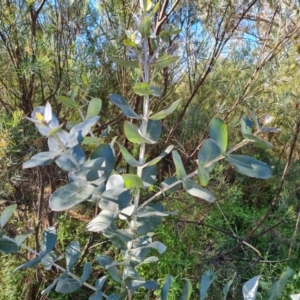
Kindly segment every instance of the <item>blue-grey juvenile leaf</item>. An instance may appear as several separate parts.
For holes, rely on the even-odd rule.
[[[88,280],[92,272],[92,267],[91,263],[87,262],[84,265],[83,269],[83,273],[80,280],[81,285]]]
[[[244,300],[255,300],[256,298],[257,291],[258,287],[258,283],[260,276],[256,276],[246,282],[243,286],[242,289]]]
[[[42,152],[35,155],[29,160],[23,163],[23,169],[36,167],[37,166],[42,166],[49,165],[54,162],[57,158],[63,154],[63,152],[55,152],[49,151],[47,152]]]
[[[133,294],[139,287],[143,287],[150,290],[151,289],[156,289],[159,287],[156,281],[152,280],[146,280],[148,281],[142,280],[135,280],[127,279],[125,282],[127,287],[130,291]]]
[[[167,193],[175,193],[177,191],[181,184],[181,182],[179,182],[177,178],[173,177],[172,177],[165,179],[161,184],[163,189],[167,189],[166,192]],[[172,185],[175,184],[175,185],[170,188],[167,188]],[[177,183],[177,184],[174,183],[178,182]]]
[[[41,295],[47,294],[48,293],[55,287],[59,279],[58,277],[57,279],[56,279],[45,289],[41,292]]]
[[[130,153],[124,146],[118,143],[117,143],[119,147],[123,157],[127,164],[128,163],[130,165],[135,167],[140,166],[140,164]]]
[[[103,299],[102,295],[102,291],[97,291],[99,292],[96,292],[89,297],[89,300],[102,300]]]
[[[145,188],[147,188],[153,185],[155,182],[157,174],[157,166],[155,165],[151,165],[153,166],[149,166],[144,168],[143,167],[142,174],[141,178],[143,182]]]
[[[114,174],[112,175],[111,175],[107,181],[106,186],[106,190],[107,190],[120,187],[124,187],[124,182],[123,177],[119,174]]]
[[[157,157],[143,165],[143,167],[145,167],[157,164],[158,162],[168,154],[171,152],[174,147],[175,146],[171,145],[169,146],[168,146],[166,150]]]
[[[114,220],[115,218],[115,213],[106,210],[102,210],[93,220],[88,223],[87,228],[89,231],[98,232],[103,230],[109,227]]]
[[[86,119],[89,119],[93,117],[98,116],[100,112],[102,107],[102,103],[101,99],[97,98],[94,98],[90,100],[87,111]]]
[[[186,172],[182,162],[181,158],[179,154],[176,150],[173,150],[172,153],[172,155],[176,170],[176,174],[177,178],[181,180],[182,179],[186,176]]]
[[[118,295],[114,293],[111,294],[111,296],[110,294],[106,300],[120,300],[119,295]]]
[[[117,94],[110,94],[109,97],[110,101],[121,109],[125,116],[129,118],[136,119],[142,119],[141,116],[138,115],[123,97]]]
[[[253,126],[253,125],[249,118],[245,116],[244,115],[241,119],[241,128],[242,134],[252,134]]]
[[[198,155],[199,163],[203,166],[204,166],[215,159],[221,155],[221,151],[219,147],[215,141],[211,139],[206,139],[198,153]]]
[[[15,204],[11,205],[5,208],[1,214],[0,219],[0,226],[3,228],[6,224],[10,218],[17,207],[17,206],[18,205]]]
[[[236,275],[236,273],[234,273],[233,278],[227,282],[223,288],[222,292],[223,294],[223,300],[226,300],[227,298],[228,293],[231,286],[233,282],[234,278]]]
[[[21,265],[14,270],[14,272],[18,270],[31,267],[35,266],[39,264],[42,258],[41,256],[37,256],[37,257]]]
[[[46,270],[50,270],[53,264],[57,258],[57,257],[54,251],[50,251],[50,252],[46,254],[46,255],[42,257],[41,262],[41,263],[44,267]]]
[[[65,251],[66,261],[67,270],[70,271],[71,271],[80,254],[80,246],[79,242],[75,241],[71,243],[67,246],[67,247]]]
[[[200,300],[204,300],[205,298],[205,296],[212,282],[214,281],[215,277],[215,272],[211,271],[213,270],[209,270],[203,274],[201,278],[200,285]]]
[[[80,287],[80,282],[77,280],[73,278],[63,278],[65,279],[60,279],[57,284],[55,290],[57,292],[65,294],[72,293],[79,289]]]
[[[95,283],[95,286],[97,290],[98,291],[102,290],[104,283],[106,282],[107,276],[102,276],[102,277],[97,279]]]
[[[242,155],[239,155],[231,154],[226,156],[226,158],[231,165],[234,166],[237,171],[242,174],[251,177],[262,179],[266,179],[270,178],[271,174],[271,170],[269,166],[265,163],[254,158]]]
[[[74,147],[82,142],[84,138],[89,132],[91,129],[91,127],[95,125],[99,118],[100,117],[97,116],[93,117],[84,121],[85,122],[80,123],[72,128],[69,134],[68,140],[66,142],[66,146],[70,148]]]
[[[6,254],[11,253],[18,251],[19,247],[13,240],[8,239],[4,237],[2,238],[0,238],[0,252],[2,252]]]
[[[174,112],[179,105],[181,101],[181,99],[179,99],[174,102],[168,107],[157,113],[149,117],[150,119],[155,120],[160,120],[166,117]]]
[[[215,201],[215,197],[214,196],[210,191],[206,189],[201,187],[199,184],[194,181],[190,179],[183,179],[182,184],[183,184],[183,188],[191,195],[205,200],[209,202],[213,202]]]
[[[173,277],[170,275],[168,275],[164,284],[161,291],[161,300],[167,300],[168,298],[168,293],[170,289],[172,282]]]
[[[44,255],[47,253],[49,253],[54,247],[56,243],[57,237],[56,231],[55,227],[51,226],[53,227],[49,227],[43,231],[41,239],[41,254]]]
[[[272,144],[259,138],[256,136],[248,134],[244,134],[244,137],[248,140],[252,142],[254,146],[259,148],[268,149],[272,148],[273,146]]]
[[[96,147],[93,151],[90,156],[90,160],[96,159],[101,157],[105,157],[108,163],[108,165],[114,165],[115,163],[115,154],[113,149],[111,145],[109,144],[100,144],[100,145]]]
[[[200,184],[204,187],[207,186],[208,183],[210,178],[209,175],[209,168],[204,168],[204,166],[202,166],[199,162],[198,167],[198,175]]]
[[[128,140],[133,143],[141,144],[142,143],[151,144],[154,142],[148,141],[144,136],[143,138],[138,127],[134,124],[130,122],[126,121],[125,121],[124,125],[124,129],[125,135]]]
[[[186,280],[186,282],[183,288],[182,297],[181,295],[180,300],[189,300],[192,293],[192,286],[190,280]]]
[[[114,262],[111,257],[105,256],[98,256],[96,259],[99,264],[105,268],[106,268],[109,273],[116,282],[122,282],[122,279],[118,269],[116,266],[116,265],[112,265],[113,263]],[[111,266],[107,268],[110,264],[111,265],[113,266]]]
[[[209,126],[209,128],[210,138],[216,142],[220,149],[222,154],[223,154],[226,152],[228,141],[228,137],[227,126],[221,119],[217,118],[216,118],[212,120]]]
[[[94,190],[93,186],[89,185],[85,182],[79,181],[75,182],[73,182],[64,186],[63,186],[54,192],[51,196],[49,200],[49,204],[50,208],[54,211],[63,211],[69,209],[85,200],[91,195]]]
[[[17,237],[15,237],[15,241],[19,247],[27,237],[29,235],[33,233],[33,231],[25,233],[15,236]]]
[[[150,65],[157,68],[164,68],[176,62],[179,58],[178,56],[172,56],[165,54],[160,56],[152,63]]]
[[[102,197],[99,203],[99,207],[102,209],[107,210],[112,212],[121,210],[127,206],[131,199],[131,195],[129,191],[126,189],[122,187],[115,187],[117,188],[109,189],[102,193]]]
[[[157,142],[158,142],[159,139],[161,135],[162,130],[162,126],[160,121],[154,120],[149,119],[147,123],[147,126],[145,138],[153,144]]]

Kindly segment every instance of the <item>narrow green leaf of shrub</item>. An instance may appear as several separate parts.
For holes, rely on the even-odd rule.
[[[139,64],[138,61],[130,61],[121,59],[114,57],[109,57],[110,60],[117,64],[121,66],[135,68],[139,68]]]
[[[102,103],[101,99],[97,98],[94,98],[90,100],[87,111],[86,119],[88,119],[99,115],[100,112],[102,107]]]
[[[56,279],[45,289],[41,292],[41,295],[48,294],[56,285],[59,279],[58,277],[57,279]]]
[[[140,177],[134,174],[122,174],[122,176],[124,180],[125,187],[128,189],[135,188],[144,188],[143,182],[142,181]]]
[[[151,186],[155,183],[157,174],[157,167],[156,165],[152,165],[147,167],[142,170],[142,178],[141,178],[143,182],[144,187],[147,188]]]
[[[291,278],[294,276],[294,272],[288,265],[284,273],[281,275],[280,279],[273,283],[270,288],[266,297],[265,296],[265,300],[272,300],[279,299],[281,296],[285,288],[289,278]]]
[[[63,211],[69,209],[85,200],[91,195],[94,190],[94,186],[88,185],[86,182],[78,181],[66,185],[61,187],[52,194],[49,200],[49,204],[50,208],[54,211]]]
[[[112,103],[120,108],[126,117],[134,119],[141,119],[141,115],[140,117],[132,108],[125,99],[121,96],[117,94],[111,94],[110,93],[109,98]]]
[[[298,294],[294,294],[289,296],[291,300],[300,300],[300,293]]]
[[[125,120],[124,127],[125,135],[130,142],[139,144],[144,143],[149,144],[152,143],[148,141],[148,140],[141,136],[141,135],[137,126],[130,122],[126,121]]]
[[[221,155],[221,151],[219,147],[215,141],[211,139],[206,139],[198,153],[198,155],[199,163],[203,166],[204,166],[215,159]]]
[[[13,240],[10,240],[4,237],[2,238],[0,238],[0,252],[2,252],[6,254],[11,253],[18,251],[19,247]]]
[[[45,229],[42,234],[41,241],[41,254],[45,254],[50,252],[55,246],[57,238],[56,230],[55,227],[52,226]]]
[[[244,115],[241,119],[241,128],[242,134],[247,134],[251,135],[252,133],[253,125],[249,118],[245,116]]]
[[[113,279],[117,282],[122,282],[122,279],[118,269],[115,264],[114,266],[113,263],[114,263],[113,259],[107,256],[99,256],[97,257],[96,258],[97,262],[102,266],[107,269],[107,270]],[[108,268],[106,267],[109,266]]]
[[[162,92],[160,88],[156,86],[150,85],[150,90],[152,91],[152,95],[156,97],[160,97],[162,94]]]
[[[256,136],[248,134],[244,134],[244,137],[248,140],[252,142],[254,146],[259,148],[268,149],[273,148],[273,145],[270,143],[261,139]]]
[[[65,279],[60,279],[57,284],[55,290],[56,292],[66,294],[72,293],[79,289],[80,287],[80,282],[77,280],[73,278],[63,278]]]
[[[42,166],[49,165],[54,162],[57,158],[63,154],[63,152],[59,151],[61,152],[46,151],[48,152],[42,152],[35,155],[29,160],[23,163],[23,169],[36,167],[38,166]]]
[[[80,283],[81,285],[88,280],[92,272],[92,267],[91,263],[87,262],[84,265],[83,269],[83,273],[80,279]]]
[[[191,195],[200,198],[209,202],[213,202],[215,201],[215,197],[214,196],[211,192],[206,189],[203,188],[198,184],[192,180],[190,179],[184,179],[182,180],[183,188]]]
[[[225,153],[227,148],[228,138],[227,126],[221,119],[217,118],[216,118],[212,120],[209,126],[209,128],[210,138],[216,142],[220,149],[222,154],[224,154]]]
[[[35,266],[39,264],[42,258],[43,257],[39,256],[21,265],[14,270],[14,272],[19,270],[22,269],[31,267]],[[0,242],[0,250],[1,248],[1,240]]]
[[[97,279],[95,283],[95,286],[98,291],[102,290],[104,283],[106,282],[107,276],[102,276],[102,277]]]
[[[72,128],[69,134],[69,136],[66,142],[66,146],[70,148],[74,147],[82,142],[84,137],[88,134],[91,129],[91,127],[95,125],[99,118],[100,117],[97,116],[93,117],[84,121],[85,122],[80,123]]]
[[[73,242],[71,242],[67,247],[65,251],[66,261],[67,270],[70,271],[71,271],[78,258],[80,254],[80,246],[79,242],[75,241]]]
[[[5,208],[1,214],[0,219],[0,224],[2,228],[4,227],[10,218],[17,207],[16,203],[15,205],[14,203],[13,205],[11,205]]]
[[[174,102],[168,107],[157,113],[149,117],[149,119],[156,120],[160,120],[166,117],[174,112],[179,105],[181,101],[181,99],[179,99]]]
[[[174,147],[175,146],[171,145],[169,146],[168,146],[166,150],[157,157],[155,158],[149,162],[143,165],[143,168],[149,166],[157,164],[158,162],[168,154],[171,152]]]
[[[89,297],[89,300],[102,300],[103,299],[102,295],[102,291],[97,291],[99,292],[96,292]]]
[[[149,119],[147,123],[146,133],[145,138],[153,144],[157,143],[161,135],[162,130],[162,126],[160,121],[155,120],[151,120]]]
[[[180,187],[181,184],[181,182],[178,182],[178,179],[177,178],[171,177],[164,180],[163,182],[161,183],[161,185],[163,189],[168,189],[166,190],[166,193],[175,193],[178,189]],[[172,186],[170,189],[169,186]],[[173,184],[175,184],[174,187]],[[177,182],[177,184],[175,184]]]
[[[142,36],[142,37],[146,38],[144,37],[149,37],[150,35],[150,23],[151,17],[146,15],[145,14],[142,18],[141,22],[140,23],[139,29],[138,29]]]
[[[152,95],[152,90],[150,88],[149,84],[145,82],[139,82],[141,83],[136,83],[133,87],[134,92],[138,95],[143,96],[148,95]]]
[[[107,190],[106,191],[102,193],[102,197],[100,201],[99,202],[99,207],[102,209],[113,212],[121,210],[127,206],[131,199],[131,195],[129,191],[123,187],[115,187],[115,188]]]
[[[73,100],[65,96],[59,95],[57,97],[61,102],[61,103],[67,107],[72,108],[77,108],[78,106],[78,104]]]
[[[203,187],[207,186],[207,185],[209,181],[209,169],[205,168],[199,163],[198,166],[198,175],[200,183]]]
[[[192,286],[190,280],[186,280],[186,282],[183,288],[182,295],[180,298],[180,300],[189,300],[191,296],[192,292]]]
[[[135,167],[140,166],[139,162],[133,157],[125,147],[117,142],[117,143],[119,147],[123,157],[127,164],[128,163],[130,165]]]
[[[168,293],[170,289],[172,282],[173,277],[170,275],[168,275],[163,286],[161,290],[161,300],[167,300],[168,298]]]
[[[244,300],[255,300],[256,298],[257,291],[258,287],[258,283],[260,276],[256,276],[246,282],[243,286],[242,289]]]
[[[251,177],[262,179],[266,179],[270,178],[271,174],[271,170],[269,166],[265,163],[248,156],[231,154],[226,156],[226,158],[231,165],[234,166],[237,171],[242,174]]]
[[[154,61],[154,62],[150,64],[152,67],[161,68],[161,69],[167,67],[172,64],[176,62],[179,58],[179,56],[172,56],[165,54],[160,56]]]
[[[28,235],[29,235],[33,233],[33,231],[25,233],[24,233],[16,236],[15,238],[15,242],[16,242],[18,246],[22,246],[20,245],[24,242]]]
[[[200,286],[200,300],[204,300],[205,298],[205,296],[210,286],[214,280],[215,278],[215,272],[211,271],[213,270],[208,270],[208,271],[204,273],[201,277]]]
[[[179,154],[176,150],[173,150],[172,153],[173,161],[175,165],[176,171],[176,176],[179,180],[183,179],[186,175],[186,172],[182,162],[181,158]]]
[[[104,210],[102,210],[93,220],[88,223],[87,228],[89,231],[98,232],[103,230],[107,228],[111,225],[115,218],[115,214],[112,212]]]

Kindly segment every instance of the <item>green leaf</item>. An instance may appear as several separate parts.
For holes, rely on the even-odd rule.
[[[131,40],[129,39],[125,39],[124,41],[123,39],[123,44],[128,47],[135,48],[136,48],[136,44]]]
[[[228,140],[227,126],[226,125],[221,119],[217,118],[216,118],[212,120],[209,127],[210,138],[216,142],[220,149],[222,154],[223,154],[226,152]]]
[[[79,242],[75,241],[73,242],[71,242],[67,247],[65,251],[66,261],[67,270],[70,271],[72,271],[72,269],[76,261],[77,261],[80,254],[80,246]]]
[[[141,34],[143,38],[149,37],[150,35],[150,25],[151,17],[146,15],[145,14],[142,18],[142,19],[140,23],[139,29],[138,29]]]
[[[260,128],[260,126],[257,119],[256,114],[255,116],[254,112],[251,111],[250,113],[254,122],[256,127],[257,127],[258,131]]]
[[[55,290],[57,292],[65,294],[73,293],[74,292],[80,288],[80,282],[77,280],[73,278],[63,278],[65,279],[60,279],[57,284]]]
[[[155,182],[157,174],[157,167],[156,165],[152,165],[147,167],[142,170],[142,174],[141,178],[143,182],[144,187],[147,188],[153,185]]]
[[[241,119],[241,128],[242,134],[247,134],[251,135],[252,133],[253,125],[249,118],[248,118],[245,116],[244,115]]]
[[[78,106],[78,104],[73,100],[67,97],[60,95],[57,96],[57,97],[61,102],[61,103],[67,107],[72,108],[77,108]]]
[[[221,151],[219,147],[215,141],[211,139],[206,139],[198,153],[198,155],[199,163],[203,166],[204,166],[215,159],[221,155]]]
[[[248,134],[244,134],[244,136],[245,138],[253,143],[253,145],[259,148],[268,149],[273,148],[273,145],[270,143],[261,139],[256,136]]]
[[[123,97],[117,94],[111,94],[110,93],[109,98],[112,103],[120,108],[126,117],[134,119],[142,119],[142,117],[137,114]]]
[[[94,190],[93,186],[89,185],[88,186],[86,182],[78,181],[77,182],[73,182],[64,186],[63,186],[54,192],[51,196],[49,200],[49,204],[50,208],[54,211],[63,211],[69,209],[85,200],[91,195]]]
[[[258,287],[258,283],[260,276],[256,276],[249,280],[243,285],[242,290],[244,298],[244,300],[255,300],[256,298],[257,291]]]
[[[203,274],[201,278],[200,287],[200,300],[204,300],[205,298],[205,296],[211,284],[214,281],[215,277],[215,273],[211,270],[209,270]]]
[[[152,95],[156,97],[161,97],[162,93],[161,89],[160,88],[156,86],[150,85],[150,90],[152,91]]]
[[[184,179],[182,180],[183,188],[191,195],[200,198],[209,202],[213,202],[215,201],[215,197],[214,196],[211,192],[206,189],[203,188],[198,184],[192,180],[190,179]]]
[[[116,282],[122,282],[122,279],[120,274],[116,266],[117,265],[113,265],[114,261],[110,257],[106,256],[98,256],[96,259],[99,264],[105,268],[106,268],[109,273]]]
[[[0,226],[3,228],[6,224],[10,218],[17,207],[17,206],[18,205],[15,204],[11,205],[5,208],[1,214],[0,219]]]
[[[149,162],[143,165],[143,168],[149,166],[157,164],[160,160],[170,153],[174,147],[175,146],[172,145],[168,146],[166,150],[157,157],[152,160]]]
[[[198,167],[198,174],[199,180],[201,185],[205,187],[205,185],[206,187],[209,181],[209,172],[210,172],[208,168],[204,168],[199,162]]]
[[[130,122],[126,121],[125,120],[124,128],[125,134],[127,138],[130,142],[139,144],[143,143],[150,144],[151,142],[146,139],[147,138],[142,137],[137,126]]]
[[[149,117],[149,119],[156,120],[160,120],[166,117],[171,114],[176,110],[179,105],[181,101],[181,99],[179,99],[174,102],[168,107],[157,113]]]
[[[90,100],[87,111],[86,119],[89,119],[93,117],[98,116],[100,112],[102,107],[102,103],[101,99],[97,98],[94,98]]]
[[[156,62],[151,63],[150,65],[153,67],[159,68],[163,68],[167,67],[172,64],[176,62],[179,58],[179,56],[172,56],[164,54],[164,55],[159,56],[155,61]]]
[[[262,179],[266,179],[270,178],[271,174],[271,170],[269,166],[265,163],[248,156],[231,154],[226,156],[226,158],[231,165],[234,166],[237,171],[238,172],[244,175],[251,177]]]
[[[186,282],[183,288],[182,297],[181,295],[180,300],[189,300],[191,296],[192,292],[192,286],[190,280],[186,280]]]
[[[109,57],[110,60],[119,65],[122,66],[126,67],[139,68],[139,64],[138,61],[130,61],[121,59],[114,57]]]
[[[149,84],[145,82],[142,82],[135,84],[133,87],[134,92],[139,95],[142,96],[148,95],[152,95],[152,90],[150,88]]]
[[[38,166],[42,166],[49,165],[55,161],[56,159],[62,155],[63,155],[63,152],[61,151],[57,152],[51,151],[45,151],[47,152],[42,152],[35,155],[29,160],[23,163],[23,169],[36,167]]]
[[[122,176],[124,180],[125,187],[128,189],[134,188],[135,189],[144,188],[143,182],[142,181],[140,177],[134,174],[123,174]]]
[[[81,277],[80,282],[81,285],[88,280],[92,272],[92,267],[91,263],[87,262],[84,265],[83,269],[83,273]]]
[[[145,138],[150,142],[153,144],[155,144],[159,139],[161,135],[162,130],[162,126],[160,121],[155,120],[151,120],[149,119],[147,123],[147,126]]]
[[[69,136],[66,142],[66,146],[70,148],[71,148],[81,143],[84,137],[88,134],[91,129],[91,127],[95,125],[99,118],[98,116],[95,116],[80,123],[72,128],[69,134]]]
[[[107,228],[111,225],[115,218],[115,214],[112,212],[104,210],[102,210],[93,220],[88,223],[87,228],[89,231],[98,232],[103,230]]]
[[[41,254],[43,255],[50,252],[54,247],[56,243],[57,237],[56,231],[55,227],[51,226],[53,227],[49,227],[43,231],[41,239]]]
[[[6,254],[11,253],[18,251],[19,247],[15,241],[7,239],[8,238],[2,237],[4,238],[0,238],[0,252],[2,252]]]
[[[127,164],[128,163],[130,165],[135,167],[140,166],[139,162],[134,158],[124,146],[117,142],[117,143],[119,147],[123,157]]]
[[[273,283],[270,288],[266,297],[265,296],[265,300],[273,300],[278,299],[281,297],[282,293],[287,285],[288,279],[293,277],[295,273],[288,265],[285,271],[281,276],[280,279]]]
[[[168,275],[163,286],[161,290],[161,300],[167,300],[168,298],[168,293],[170,289],[172,282],[173,277],[170,275]]]
[[[176,150],[173,150],[172,153],[172,155],[176,170],[176,174],[177,178],[181,180],[182,179],[186,176],[186,172],[182,162],[181,158],[179,154]]]

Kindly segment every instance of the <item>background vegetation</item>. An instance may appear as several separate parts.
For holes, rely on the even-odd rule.
[[[239,120],[253,110],[263,124],[280,128],[280,132],[262,133],[263,137],[274,145],[273,149],[263,150],[250,146],[242,151],[268,163],[272,169],[272,177],[266,181],[251,179],[239,174],[224,161],[213,171],[209,188],[217,198],[216,203],[208,204],[181,191],[159,199],[165,206],[167,211],[178,211],[179,215],[166,218],[158,228],[155,234],[168,248],[156,267],[145,265],[140,268],[140,272],[163,283],[167,274],[174,276],[170,299],[179,299],[184,279],[191,279],[193,286],[192,300],[197,298],[199,286],[199,276],[209,269],[216,271],[216,278],[206,299],[221,299],[223,285],[235,276],[228,299],[242,299],[241,287],[244,282],[258,274],[262,275],[259,291],[263,295],[288,264],[297,273],[290,281],[282,299],[300,290],[299,267],[300,239],[297,233],[300,216],[299,147],[299,103],[300,15],[298,1],[196,1],[164,0],[151,26],[156,35],[165,32],[166,53],[180,56],[178,63],[161,70],[156,76],[163,94],[152,103],[151,111],[159,111],[179,98],[183,99],[178,110],[163,122],[163,137],[147,154],[147,158],[154,158],[172,143],[179,152],[187,169],[194,170],[198,151],[208,135],[208,126],[211,119],[216,116],[226,121],[232,146],[241,139]],[[140,113],[143,99],[132,91],[132,86],[141,80],[138,72],[112,63],[111,57],[126,58],[126,48],[123,43],[126,33],[134,28],[137,22],[135,14],[139,7],[136,1],[38,0],[5,0],[0,11],[0,145],[0,199],[1,210],[8,204],[16,203],[19,209],[6,228],[12,236],[31,229],[35,233],[26,242],[34,248],[39,248],[39,235],[44,228],[54,225],[58,228],[57,250],[62,253],[70,241],[77,240],[89,250],[80,258],[76,268],[80,270],[84,261],[94,262],[96,256],[104,253],[118,257],[118,253],[101,235],[87,232],[84,227],[94,216],[94,206],[84,203],[63,214],[54,214],[48,207],[49,196],[67,181],[66,175],[54,165],[22,170],[22,163],[38,152],[47,150],[47,143],[25,119],[36,106],[50,102],[61,123],[68,121],[78,121],[72,109],[62,106],[61,97],[67,96],[82,104],[95,97],[100,98],[103,104],[100,124],[94,129],[98,134],[110,127],[109,139],[118,136],[123,137],[123,116],[108,100],[108,93],[119,93]],[[41,297],[39,292],[48,286],[57,271],[38,268],[12,274],[12,270],[29,258],[24,254],[0,257],[0,299],[87,299],[89,293],[84,289],[75,295],[63,295],[53,292]],[[168,157],[160,163],[159,176],[161,180],[173,174],[175,169]],[[129,168],[117,152],[116,168]],[[90,280],[101,277],[104,271],[99,267]],[[166,23],[160,27],[161,18],[166,18]],[[135,299],[145,299],[142,292]],[[167,35],[171,30],[178,30],[171,36]],[[107,286],[108,291],[113,291],[114,286]],[[128,143],[124,137],[123,144],[128,147]],[[154,184],[151,193],[158,188]]]

